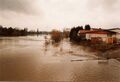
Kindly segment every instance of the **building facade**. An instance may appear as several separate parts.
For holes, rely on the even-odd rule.
[[[98,43],[103,42],[108,43],[112,43],[116,42],[116,34],[117,33],[106,30],[94,30],[96,31],[92,30],[93,31],[89,30],[90,31],[81,30],[79,33],[80,36],[84,36],[85,39],[88,40],[89,40],[94,43]],[[84,37],[82,37],[82,38],[83,38]]]

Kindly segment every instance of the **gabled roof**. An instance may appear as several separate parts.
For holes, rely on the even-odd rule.
[[[114,32],[107,30],[80,30],[80,33],[78,34],[116,34],[116,32]]]
[[[114,29],[109,29],[109,31],[116,32],[116,33],[120,33],[120,28],[112,28]]]
[[[84,34],[92,32],[95,32],[92,30],[93,31],[89,30],[80,30],[80,34]]]
[[[113,28],[111,29],[107,29],[110,30],[120,30],[120,28]]]
[[[104,31],[114,34],[118,33],[110,30],[109,30],[104,30]]]

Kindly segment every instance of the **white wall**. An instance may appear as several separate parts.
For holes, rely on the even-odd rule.
[[[86,34],[86,39],[91,39],[93,37],[100,37],[104,39],[107,38],[107,34]]]
[[[114,32],[120,33],[120,30],[118,29],[114,30],[110,30]]]
[[[120,33],[119,33],[116,35],[117,39],[120,39]]]
[[[91,38],[96,37],[101,37],[103,39],[101,40],[105,42],[108,37],[108,35],[106,34],[86,34],[86,38],[87,40],[91,40]],[[112,35],[112,37],[116,37],[116,35]],[[120,39],[120,34],[119,37]]]

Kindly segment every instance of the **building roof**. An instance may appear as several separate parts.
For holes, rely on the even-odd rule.
[[[120,30],[120,28],[111,28],[113,29],[108,29],[111,30]]]
[[[108,29],[113,32],[120,33],[120,28],[114,28],[112,29]]]
[[[116,32],[114,32],[107,30],[80,30],[79,34],[116,34]]]
[[[96,31],[93,30],[80,30],[81,31],[78,33],[83,34],[94,32]]]

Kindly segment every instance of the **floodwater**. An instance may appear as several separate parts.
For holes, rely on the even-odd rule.
[[[70,43],[68,39],[64,39],[62,42],[54,44],[51,43],[49,39],[50,38],[49,35],[47,40],[46,42],[43,35],[41,36],[36,36],[16,37],[0,37],[0,81],[72,81],[85,82],[102,82],[100,81],[107,82],[120,82],[120,62],[114,59],[106,60],[98,60],[98,57],[94,55],[97,53],[90,52],[89,49]]]

